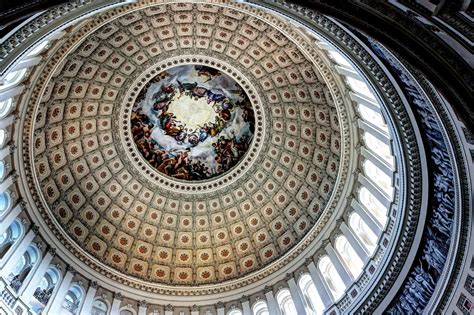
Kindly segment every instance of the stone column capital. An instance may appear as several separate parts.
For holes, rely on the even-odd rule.
[[[113,296],[114,300],[116,300],[114,299],[121,301],[122,299],[123,298],[121,293],[120,292],[116,292],[116,294],[115,292]]]
[[[263,292],[264,290],[264,293],[272,292],[273,294],[273,287],[269,286],[265,286]]]

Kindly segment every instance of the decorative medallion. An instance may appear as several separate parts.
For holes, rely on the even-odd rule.
[[[237,164],[249,149],[255,129],[254,113],[249,98],[241,86],[229,76],[217,69],[204,65],[181,65],[161,72],[146,84],[137,97],[131,116],[131,129],[135,143],[139,151],[149,164],[163,174],[178,179],[193,181],[208,179],[222,174]]]

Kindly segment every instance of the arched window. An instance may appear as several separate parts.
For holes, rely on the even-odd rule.
[[[0,101],[0,119],[4,118],[9,112],[11,108],[12,104],[13,103],[11,98],[8,99],[3,101]]]
[[[102,299],[98,299],[94,301],[91,313],[91,315],[107,315],[108,311],[108,307],[105,301],[101,300]]]
[[[304,273],[299,280],[299,286],[305,300],[310,310],[308,310],[307,314],[318,314],[316,315],[322,314],[325,307],[313,282],[310,275]]]
[[[340,277],[331,261],[328,256],[323,256],[318,263],[318,267],[323,277],[323,278],[331,292],[335,300],[341,297],[344,292],[345,288],[344,283]]]
[[[28,53],[29,58],[30,57],[33,57],[39,54],[45,49],[49,42],[48,40],[45,40],[32,50]]]
[[[345,236],[339,236],[336,240],[335,244],[335,248],[344,262],[344,263],[348,268],[354,278],[358,277],[362,271],[363,263]]]
[[[68,291],[65,298],[62,306],[63,308],[63,313],[68,314],[76,314],[77,312],[83,297],[83,289],[77,285],[73,285]]]
[[[53,293],[54,289],[60,278],[60,274],[55,267],[49,267],[41,280],[39,285],[36,289],[30,302],[31,309],[36,313],[40,313],[46,306]]]
[[[368,132],[364,132],[363,137],[366,148],[384,160],[389,164],[392,165],[393,163],[393,158],[391,154],[390,146],[386,143],[383,142],[370,133]]]
[[[5,162],[4,161],[0,161],[0,180],[3,179],[6,172]]]
[[[386,132],[388,132],[388,128],[381,114],[366,106],[362,104],[359,104],[358,107],[360,115],[361,118],[366,121],[376,126],[382,130]]]
[[[377,237],[370,229],[367,225],[357,213],[352,213],[349,219],[349,225],[359,239],[369,252],[371,255],[375,249],[376,245]]]
[[[1,235],[0,236],[0,247],[8,241],[8,230],[6,231]]]
[[[21,236],[23,230],[22,225],[19,221],[15,220],[1,236],[0,234],[0,259],[2,259],[9,250]]]
[[[293,301],[289,290],[287,289],[283,289],[278,292],[277,297],[278,304],[281,311],[282,315],[297,315],[297,312]]]
[[[36,263],[38,261],[39,255],[38,251],[35,246],[29,246],[28,248],[19,260],[15,266],[13,270],[8,277],[8,281],[10,282],[10,285],[15,292],[17,292],[23,282],[29,274],[33,267]]]
[[[228,315],[242,315],[242,311],[238,309],[232,309],[234,310],[230,310],[228,313]]]
[[[0,90],[3,90],[15,85],[19,83],[24,77],[26,73],[27,69],[26,68],[11,72],[6,75],[4,79],[4,84],[0,86]]]
[[[132,311],[128,310],[121,310],[120,313],[120,315],[134,315]]]
[[[252,309],[253,311],[253,315],[269,315],[268,307],[266,302],[264,301],[259,301],[254,304]]]
[[[340,65],[341,65],[345,66],[349,68],[353,68],[352,66],[347,59],[347,58],[338,52],[334,51],[329,51],[329,54],[332,59],[337,63]]]
[[[392,197],[393,193],[392,181],[390,176],[377,167],[373,162],[369,160],[365,160],[363,164],[363,168],[366,175],[371,180],[384,192],[390,197]]]
[[[384,225],[387,219],[387,208],[381,204],[381,202],[365,187],[361,187],[359,191],[359,200],[362,205],[383,225]]]
[[[0,215],[3,211],[4,212],[9,209],[10,205],[10,196],[8,192],[4,192],[0,194]]]
[[[346,77],[347,82],[348,84],[354,92],[359,93],[368,98],[375,100],[373,93],[370,90],[366,83],[361,80],[350,77]]]
[[[0,148],[1,148],[5,145],[6,141],[7,135],[6,131],[4,129],[0,129]]]

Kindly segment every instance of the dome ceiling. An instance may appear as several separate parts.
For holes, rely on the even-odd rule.
[[[301,252],[326,224],[346,180],[348,133],[345,108],[333,74],[312,45],[279,18],[244,4],[194,4],[185,2],[159,5],[138,4],[128,12],[116,10],[93,19],[75,33],[52,58],[35,92],[40,100],[30,112],[31,124],[27,124],[34,136],[30,150],[30,182],[36,204],[62,242],[82,261],[89,255],[95,257],[89,265],[132,276],[151,283],[180,285],[215,284],[247,275],[259,280],[259,272],[272,272],[286,264],[289,256]]]
[[[182,65],[163,71],[151,80],[138,96],[132,113],[131,124],[133,139],[141,154],[149,163],[160,172],[177,179],[190,180],[199,180],[208,179],[224,173],[236,164],[248,150],[253,137],[255,126],[254,114],[250,100],[242,87],[229,76],[214,68],[202,65]]]

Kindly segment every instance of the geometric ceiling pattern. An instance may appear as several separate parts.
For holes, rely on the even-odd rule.
[[[323,213],[337,184],[341,155],[341,124],[332,95],[322,75],[305,49],[275,27],[248,13],[223,6],[208,4],[176,3],[145,7],[109,21],[85,37],[77,48],[68,52],[49,82],[34,113],[33,168],[44,205],[74,242],[100,261],[122,273],[155,283],[189,285],[221,282],[248,274],[271,264],[304,239]],[[158,73],[169,65],[190,64],[194,62],[220,69],[235,79],[248,92],[256,117],[255,133],[249,153],[232,170],[211,182],[194,183],[192,187],[159,175],[148,165],[136,162],[137,148],[127,142],[127,103],[133,104],[143,82],[137,79],[147,73]]]

